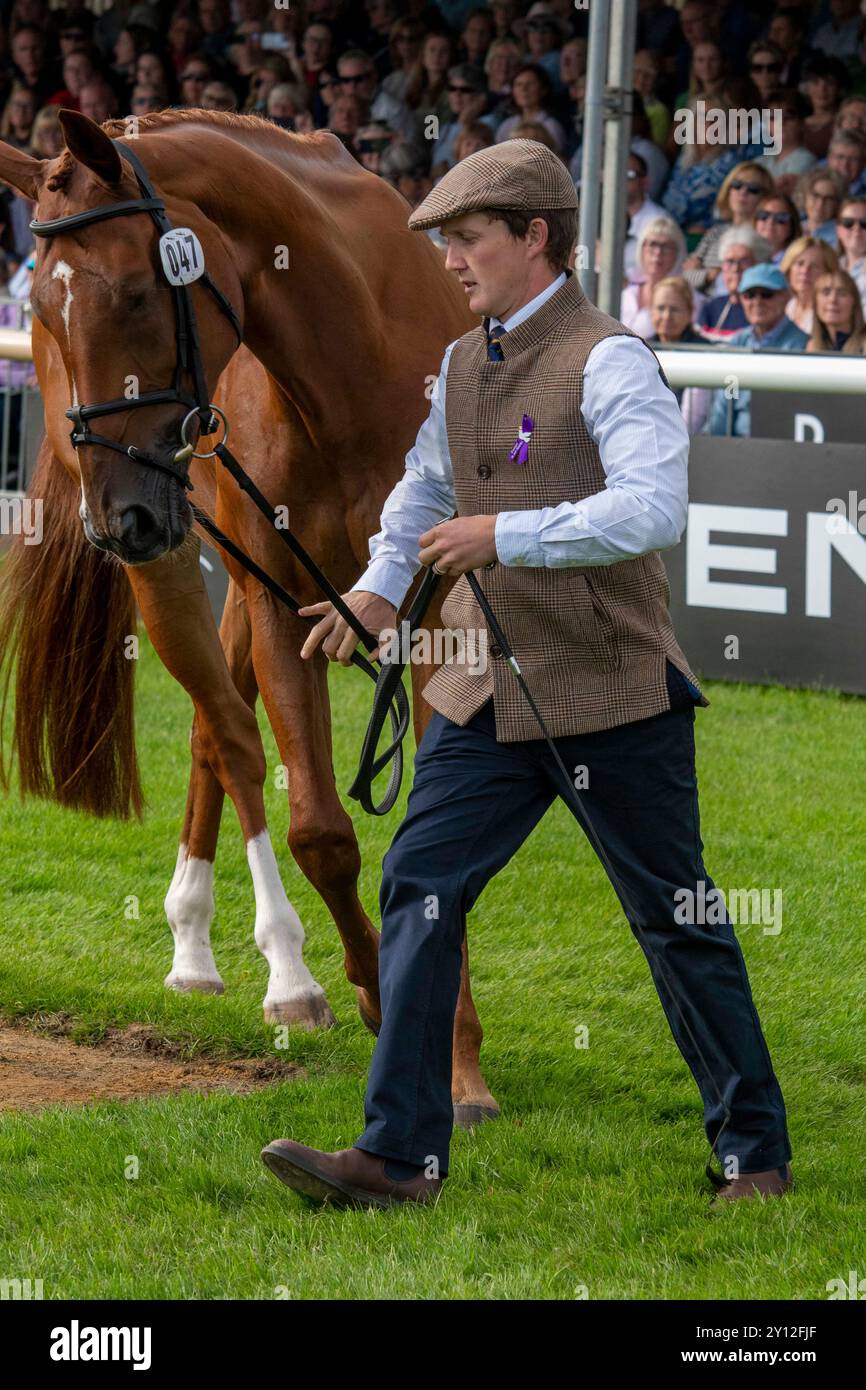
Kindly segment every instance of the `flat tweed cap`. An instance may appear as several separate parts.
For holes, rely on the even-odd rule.
[[[520,210],[577,209],[576,186],[563,161],[545,145],[529,139],[512,139],[471,154],[450,169],[408,219],[408,227],[413,230],[421,230],[440,225],[448,219],[471,212],[495,208]]]

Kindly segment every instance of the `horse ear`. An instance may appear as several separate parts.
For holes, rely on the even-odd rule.
[[[67,148],[77,161],[84,165],[106,183],[115,184],[122,178],[122,164],[117,149],[108,135],[90,118],[78,112],[64,108],[58,113]]]
[[[37,200],[45,168],[50,161],[37,159],[0,140],[0,179],[25,197],[33,201]]]

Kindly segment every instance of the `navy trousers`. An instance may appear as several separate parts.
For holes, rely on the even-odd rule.
[[[419,1166],[436,1157],[441,1175],[447,1173],[453,1117],[451,1094],[452,1041],[467,915],[489,880],[508,863],[562,790],[562,775],[544,739],[497,744],[492,699],[462,728],[435,711],[418,748],[407,812],[385,857],[380,895],[382,929],[379,967],[383,1018],[371,1065],[365,1100],[365,1129],[355,1147]],[[701,1091],[707,1137],[713,1145],[725,1118],[720,1093],[732,1114],[715,1152],[724,1164],[732,1155],[743,1173],[779,1167],[791,1157],[784,1103],[752,999],[742,952],[729,920],[719,925],[682,924],[675,918],[678,888],[708,895],[715,889],[703,865],[694,752],[694,705],[672,689],[672,711],[602,732],[554,740],[567,769],[586,767],[588,787],[580,792],[618,882],[611,880],[647,959],[673,1036]],[[684,1029],[669,984],[689,1025]]]

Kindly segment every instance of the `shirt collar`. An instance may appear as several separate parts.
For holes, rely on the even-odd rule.
[[[762,345],[774,342],[784,334],[791,321],[783,314],[779,322],[772,330],[761,335],[756,332],[754,327],[750,328],[752,340],[755,344]]]
[[[563,270],[554,281],[530,301],[515,312],[509,319],[504,322],[495,317],[491,317],[487,323],[487,332],[500,325],[507,331],[514,329],[535,313],[566,281],[566,274]]]

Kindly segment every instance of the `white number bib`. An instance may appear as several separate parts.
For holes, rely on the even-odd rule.
[[[193,231],[187,228],[177,228],[163,234],[160,238],[159,245],[163,268],[167,279],[173,285],[188,285],[201,277],[205,269],[203,251],[199,240]]]

